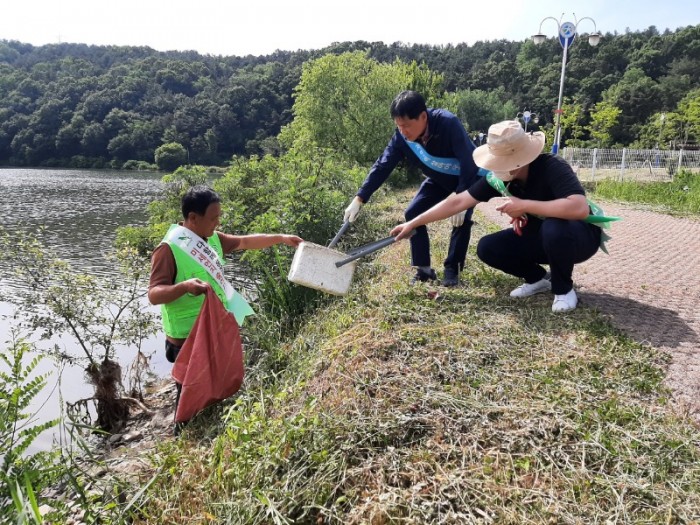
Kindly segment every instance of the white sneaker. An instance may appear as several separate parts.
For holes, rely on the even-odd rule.
[[[541,280],[531,284],[525,283],[511,291],[510,294],[511,297],[522,298],[531,296],[535,294],[551,290],[551,281],[545,279],[541,279]]]
[[[573,288],[567,294],[559,295],[555,295],[554,301],[552,307],[552,312],[564,312],[572,310],[576,308],[578,300],[575,292]]]

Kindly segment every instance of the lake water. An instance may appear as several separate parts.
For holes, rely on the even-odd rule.
[[[147,221],[146,206],[161,194],[163,186],[160,181],[162,174],[137,172],[41,169],[0,169],[0,191],[3,198],[3,212],[0,218],[0,225],[12,233],[34,232],[41,227],[46,228],[39,236],[47,248],[82,272],[100,276],[114,271],[104,256],[112,249],[117,227],[129,225],[144,225]],[[47,387],[34,402],[35,421],[44,421],[59,416],[59,397],[68,402],[91,396],[93,391],[85,382],[80,366],[66,366],[60,373],[51,359],[44,359],[38,369],[42,372],[51,372]],[[162,335],[157,335],[145,341],[142,351],[151,358],[151,368],[158,375],[167,375],[172,367],[164,358]],[[21,317],[12,304],[0,302],[0,351],[6,351],[11,331],[18,321],[11,317],[16,314]],[[80,355],[76,342],[64,335],[45,342],[29,337],[38,349],[53,348],[56,343],[69,354]],[[117,356],[125,371],[135,356],[136,349],[119,347]],[[55,437],[55,433],[47,432],[35,442],[34,450],[49,448]],[[0,285],[6,293],[19,285],[2,276]],[[0,267],[0,275],[7,275],[7,268]]]

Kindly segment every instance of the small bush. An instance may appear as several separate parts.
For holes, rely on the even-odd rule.
[[[159,167],[155,164],[149,163],[145,161],[130,160],[125,162],[122,166],[122,170],[147,171],[156,171]]]
[[[365,170],[330,155],[292,150],[281,157],[254,157],[248,160],[237,159],[224,177],[215,182],[215,189],[221,194],[223,217],[222,230],[244,234],[257,233],[278,233],[297,234],[307,241],[326,245],[341,226],[343,210],[356,191],[365,174]],[[313,299],[320,294],[286,282],[286,272],[290,265],[293,251],[282,249],[246,251],[242,258],[256,284],[256,294],[263,309],[284,324],[299,318],[303,312],[314,308],[316,303]],[[373,235],[370,216],[366,214],[355,226],[367,238]]]
[[[170,143],[166,143],[155,150],[155,162],[159,169],[166,171],[173,171],[187,163],[188,156],[187,151],[181,144],[172,142]]]

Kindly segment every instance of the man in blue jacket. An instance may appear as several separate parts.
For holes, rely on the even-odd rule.
[[[472,153],[475,147],[459,119],[447,110],[427,108],[424,98],[416,91],[403,91],[391,102],[390,113],[397,128],[383,153],[375,162],[358,192],[345,211],[344,221],[354,222],[361,207],[386,180],[401,160],[406,159],[411,163],[419,166],[426,178],[405,212],[405,219],[409,221],[453,194],[466,190],[476,180],[478,169],[473,160]],[[448,255],[444,262],[443,286],[457,286],[459,273],[464,266],[472,226],[471,209],[451,217],[452,231]],[[430,244],[427,228],[421,225],[411,239],[412,266],[418,269],[412,282],[437,280],[436,271],[431,267]]]

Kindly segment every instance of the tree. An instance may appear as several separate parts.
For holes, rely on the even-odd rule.
[[[273,139],[296,117],[323,117],[316,126],[302,125],[296,138],[303,140],[307,131],[315,135],[315,146],[327,144],[364,163],[378,154],[391,123],[385,108],[399,89],[417,89],[434,105],[443,88],[451,92],[479,89],[487,93],[503,90],[502,101],[512,101],[518,111],[529,110],[540,115],[539,129],[550,130],[561,78],[561,46],[555,37],[542,44],[499,40],[446,46],[358,41],[337,43],[316,51],[277,52],[263,57],[212,57],[190,52],[159,52],[146,48],[57,44],[37,47],[12,41],[0,41],[0,164],[43,165],[70,165],[76,157],[88,157],[98,164],[116,160],[151,160],[154,150],[165,142],[178,142],[187,148],[194,162],[223,163],[235,155],[251,155],[278,150]],[[689,92],[700,87],[700,61],[698,57],[699,25],[661,34],[654,28],[620,35],[607,33],[595,49],[583,42],[570,47],[564,95],[588,108],[604,99],[622,110],[618,123],[611,131],[612,143],[628,144],[647,135],[646,120],[656,112],[672,112]],[[298,85],[303,71],[305,75],[303,90],[324,96],[305,109]],[[372,127],[362,130],[353,120],[359,117],[358,108]],[[467,121],[470,128],[485,127],[470,116]],[[324,90],[323,81],[337,90]],[[351,99],[349,107],[336,104]]]
[[[608,147],[612,145],[613,139],[610,131],[617,125],[621,110],[608,102],[602,101],[595,105],[591,113],[591,121],[589,129],[591,137],[596,143],[597,147]]]
[[[159,225],[164,228],[162,235],[158,236],[158,241],[162,238],[169,225],[175,223],[182,221],[181,201],[187,190],[193,186],[207,184],[207,175],[204,166],[188,166],[178,168],[172,173],[163,176],[162,181],[165,187],[162,198],[154,201],[149,204],[149,222],[153,225]],[[251,188],[257,190],[257,185],[253,184]],[[149,246],[150,250],[156,246]]]
[[[161,145],[155,151],[155,162],[160,170],[169,171],[174,171],[179,167],[187,163],[187,150],[181,144],[172,142]]]
[[[27,285],[2,298],[16,304],[34,332],[47,340],[54,334],[66,335],[75,339],[83,355],[67,355],[58,346],[51,352],[57,359],[85,364],[86,377],[95,390],[94,396],[85,402],[92,400],[96,406],[98,426],[107,432],[117,432],[122,428],[128,417],[130,403],[137,401],[121,395],[121,366],[114,358],[118,344],[135,346],[140,349],[142,341],[156,332],[155,315],[144,310],[142,305],[145,295],[145,280],[148,273],[148,261],[127,247],[114,255],[114,263],[119,270],[112,275],[99,277],[75,272],[68,264],[49,253],[34,236],[28,234],[19,239],[0,228],[0,257],[14,272],[14,277]]]
[[[603,94],[603,100],[611,106],[617,107],[620,111],[616,125],[609,129],[612,142],[623,144],[628,144],[633,141],[647,116],[661,109],[663,99],[658,84],[638,68],[632,68],[627,70],[621,80]]]
[[[397,61],[391,64],[381,64],[369,58],[366,52],[351,52],[337,56],[327,55],[304,65],[301,81],[295,91],[294,120],[279,137],[287,147],[315,146],[339,151],[349,160],[361,163],[369,163],[375,160],[386,144],[395,127],[388,112],[391,102],[398,93],[407,89],[418,90],[429,101],[437,98],[442,77],[424,67]]]
[[[84,130],[81,140],[81,145],[84,151],[87,156],[99,156],[105,152],[107,145],[107,139],[106,134],[102,125],[98,123],[94,123],[87,126]]]
[[[682,131],[681,140],[685,143],[690,141],[695,142],[700,142],[700,89],[696,89],[685,96],[678,106],[678,113],[682,121]]]
[[[585,133],[585,124],[584,126],[585,113],[584,109],[580,103],[574,102],[567,102],[563,104],[561,118],[560,122],[562,131],[562,143],[567,146],[574,147],[584,147],[583,140]]]
[[[473,90],[463,90],[452,93],[447,93],[440,104],[458,116],[468,131],[481,131],[486,133],[490,125],[496,122],[516,117],[518,110],[514,103],[507,98],[504,88],[500,88],[491,91]]]

